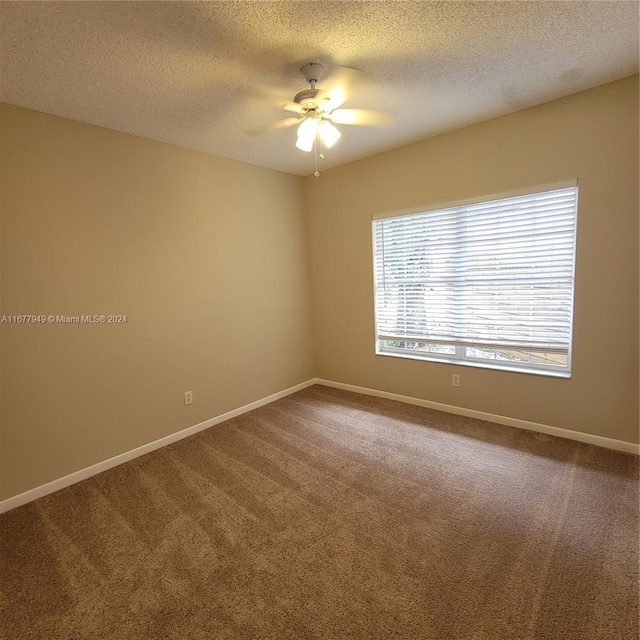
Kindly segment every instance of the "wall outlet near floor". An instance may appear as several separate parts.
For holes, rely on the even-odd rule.
[[[193,403],[193,392],[191,391],[185,391],[184,394],[184,403],[185,405],[189,405]]]
[[[458,374],[452,374],[452,376],[451,383],[453,387],[460,387],[461,385],[461,376]]]

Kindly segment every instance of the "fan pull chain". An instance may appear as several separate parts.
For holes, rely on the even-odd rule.
[[[314,147],[315,169],[314,176],[319,178],[320,174],[318,168],[318,158],[324,159],[323,146],[322,140],[320,138],[320,154],[317,153],[318,137],[314,141]]]
[[[314,176],[319,178],[320,174],[318,170],[318,164],[317,143],[317,137],[314,141],[314,151],[315,169]]]

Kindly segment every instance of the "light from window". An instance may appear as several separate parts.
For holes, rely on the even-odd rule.
[[[376,353],[477,366],[569,376],[571,345],[577,198],[577,182],[543,191],[409,214],[376,217],[373,222],[376,341]]]

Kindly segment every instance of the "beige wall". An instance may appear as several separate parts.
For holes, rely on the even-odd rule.
[[[638,76],[385,153],[324,172],[321,178],[306,177],[317,372],[319,377],[638,443]],[[573,374],[569,380],[394,358],[374,355],[374,331],[370,216],[572,179],[580,179],[573,349]],[[453,389],[450,382],[454,372],[462,375],[462,388]]]
[[[302,178],[14,107],[2,106],[2,294],[4,314],[127,314],[125,325],[2,325],[2,498],[9,497],[311,378],[313,374],[311,325]],[[194,390],[194,405],[183,406],[184,390]]]
[[[638,442],[638,76],[324,172],[320,179],[296,177],[14,107],[0,106],[1,301],[3,314],[127,314],[125,325],[0,325],[2,363],[1,498],[7,498],[316,376],[634,442]],[[567,380],[376,356],[374,350],[370,215],[556,182],[577,177],[580,181],[573,375]],[[193,389],[195,404],[184,407],[182,392]],[[451,372],[462,374],[462,388],[450,387]]]

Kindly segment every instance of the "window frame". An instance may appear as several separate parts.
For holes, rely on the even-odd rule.
[[[568,180],[460,200],[407,209],[390,213],[381,213],[371,216],[372,275],[374,306],[374,323],[375,355],[488,369],[569,379],[572,373],[573,329],[575,305],[575,287],[578,229],[579,180],[576,178]],[[569,305],[569,341],[566,366],[559,366],[539,364],[533,365],[529,362],[525,362],[484,359],[466,355],[466,349],[478,345],[460,346],[454,345],[456,354],[450,354],[389,347],[383,347],[384,339],[379,339],[378,324],[378,308],[376,274],[376,245],[375,220],[389,219],[477,204],[499,200],[536,194],[566,188],[576,188],[576,199],[573,234],[572,275],[573,280]],[[426,340],[421,344],[437,344],[438,339]],[[534,353],[540,352],[520,348],[516,350]],[[494,347],[496,351],[509,349]]]

